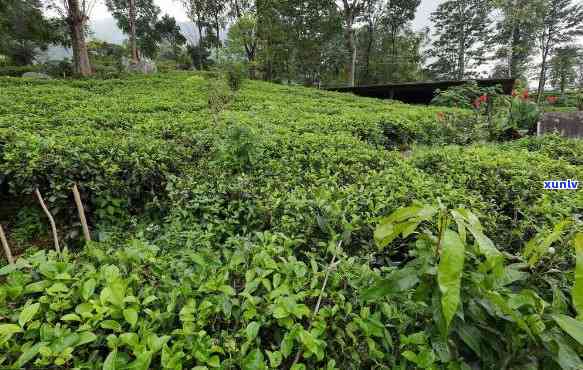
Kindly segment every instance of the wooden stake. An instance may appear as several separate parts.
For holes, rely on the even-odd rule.
[[[327,269],[324,281],[320,292],[314,312],[312,314],[309,326],[308,331],[312,328],[313,324],[313,320],[317,315],[319,311],[321,304],[322,300],[331,271],[335,268],[337,263],[335,265],[336,255],[337,251],[336,251]],[[290,369],[294,367],[298,362],[303,353],[303,350],[299,350],[296,355]],[[339,241],[338,247],[342,246],[342,241]]]
[[[1,224],[0,227],[0,240],[3,246],[5,254],[9,264],[14,264],[14,260],[4,232],[4,231]]]
[[[59,252],[60,254],[60,248],[57,231],[56,225],[54,219],[49,210],[45,204],[41,194],[38,188],[34,191],[38,199],[40,204],[48,218],[50,222],[53,235],[55,248],[58,254]]]
[[[77,184],[74,184],[73,189],[74,197],[75,201],[78,211],[83,230],[84,236],[86,241],[91,241],[91,237],[88,225],[86,219],[85,213],[80,194],[78,189]]]

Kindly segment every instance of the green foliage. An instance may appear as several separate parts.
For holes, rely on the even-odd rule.
[[[556,178],[577,179],[582,176],[580,167],[571,165],[561,160],[548,158],[542,153],[532,153],[525,150],[517,150],[510,156],[499,147],[488,145],[479,145],[467,148],[447,148],[433,149],[418,153],[413,159],[415,166],[455,187],[464,187],[469,193],[480,197],[487,202],[489,209],[486,213],[493,223],[498,225],[498,231],[491,233],[496,237],[496,241],[506,249],[513,250],[525,240],[530,239],[542,225],[552,226],[573,214],[580,212],[581,192],[566,193],[562,192],[548,192],[543,189],[543,181]],[[501,225],[511,225],[511,230]],[[522,142],[513,147],[518,147],[526,143]],[[533,141],[543,141],[547,139],[533,139]],[[560,158],[560,152],[553,153]]]
[[[40,51],[46,50],[50,44],[56,44],[65,43],[66,24],[63,20],[54,18],[47,18],[44,13],[44,4],[39,0],[4,0],[2,5],[0,5],[0,55],[7,56],[11,63],[20,66],[31,65]]]
[[[11,77],[21,77],[24,73],[31,72],[41,72],[41,67],[39,66],[4,66],[0,67],[0,76]]]
[[[531,133],[536,132],[536,125],[540,117],[541,112],[537,104],[524,97],[517,96],[513,96],[510,102],[510,112],[508,118],[508,122],[505,126],[517,129],[526,130]]]
[[[172,18],[165,18],[160,25],[158,18],[161,11],[159,7],[151,0],[134,0],[135,11],[136,16],[135,23],[135,29],[137,46],[141,54],[148,57],[153,58],[157,55],[159,48],[159,44],[163,37],[169,37],[167,32],[172,32],[171,27],[168,22],[171,22]],[[130,2],[127,0],[106,0],[105,4],[116,20],[119,28],[129,35],[130,31],[130,25],[129,12]]]
[[[416,205],[398,210],[378,224],[376,233],[386,234],[386,230],[399,230],[398,234],[407,244],[412,258],[364,292],[363,298],[377,301],[398,299],[407,291],[412,292],[411,299],[424,301],[431,312],[433,323],[429,329],[400,338],[403,346],[414,344],[413,349],[402,353],[404,358],[422,368],[445,368],[446,364],[465,367],[472,364],[481,368],[515,367],[529,366],[551,368],[575,368],[583,363],[580,356],[583,339],[583,324],[567,315],[566,302],[559,308],[554,295],[552,304],[546,301],[544,289],[534,288],[536,280],[542,278],[525,270],[526,260],[515,259],[507,265],[502,253],[498,251],[491,240],[483,234],[482,227],[476,216],[466,209],[451,210]],[[386,248],[392,244],[398,249],[401,244],[382,238],[380,246]],[[572,303],[576,308],[578,297],[574,292]],[[529,352],[536,349],[536,356],[526,356]],[[575,239],[576,246],[581,240],[580,233]],[[571,338],[560,333],[565,331]],[[508,338],[499,334],[505,332]]]
[[[509,143],[472,144],[484,138],[482,124],[473,111],[443,107],[419,107],[304,88],[246,81],[234,97],[222,73],[170,73],[159,76],[131,76],[125,79],[40,81],[0,78],[0,172],[2,199],[29,199],[33,188],[39,186],[63,236],[80,229],[70,190],[73,182],[79,185],[95,241],[81,250],[73,237],[62,242],[72,251],[61,256],[27,249],[14,267],[0,267],[0,367],[156,368],[290,368],[297,356],[296,368],[392,368],[576,368],[581,361],[576,330],[562,328],[581,312],[579,238],[574,249],[569,243],[579,225],[574,215],[581,214],[581,192],[543,191],[544,179],[581,179],[579,142],[554,136],[524,139]],[[19,215],[1,214],[10,219],[9,239],[29,233],[35,246],[48,229],[46,220],[36,204]],[[209,85],[217,83],[228,101],[215,110],[209,103]],[[530,245],[536,252],[536,262],[529,263]],[[395,151],[401,146],[412,149],[412,154]]]
[[[246,68],[242,64],[238,63],[230,63],[225,66],[225,77],[230,88],[233,93],[235,93],[240,90],[245,79],[247,74]]]
[[[496,98],[501,92],[501,87],[480,87],[475,81],[458,86],[454,86],[442,91],[438,90],[435,97],[433,98],[431,103],[432,105],[470,109],[475,109],[476,107],[474,103],[482,96],[486,96],[490,98]]]
[[[447,0],[439,4],[435,11],[431,13],[431,20],[434,25],[433,41],[428,54],[434,59],[429,68],[438,79],[462,80],[476,75],[476,67],[484,60],[484,56],[492,6],[492,2],[481,0]]]

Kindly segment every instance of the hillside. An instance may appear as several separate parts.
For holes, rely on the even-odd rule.
[[[22,258],[16,266],[0,268],[0,272],[0,366],[74,366],[82,368],[181,368],[309,369],[416,368],[576,368],[583,343],[566,328],[583,306],[583,296],[576,296],[572,237],[579,226],[573,218],[583,213],[582,191],[544,191],[543,180],[583,179],[583,143],[554,137],[529,138],[507,143],[484,142],[484,124],[470,111],[437,107],[420,107],[304,88],[248,81],[219,114],[209,110],[209,95],[214,92],[210,74],[171,73],[150,77],[131,77],[122,80],[44,81],[0,77],[0,223],[5,224],[10,243]],[[465,266],[457,296],[442,289],[441,236],[452,242],[454,230],[465,247]],[[50,232],[44,215],[30,194],[38,187],[54,214],[68,252],[59,258],[51,251]],[[83,245],[70,189],[73,183],[79,184],[95,241]],[[552,245],[557,254],[545,254]]]

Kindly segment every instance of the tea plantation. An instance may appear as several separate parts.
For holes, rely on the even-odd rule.
[[[502,143],[486,141],[484,122],[470,110],[413,106],[312,89],[246,81],[236,93],[208,74],[172,73],[154,76],[107,80],[51,81],[0,78],[0,219],[17,260],[12,266],[0,259],[0,368],[171,369],[583,369],[583,192],[543,190],[543,180],[583,180],[583,142],[554,137],[528,138]],[[55,219],[64,253],[55,253],[48,220],[33,194],[38,187]],[[71,188],[78,184],[94,241],[84,242]]]

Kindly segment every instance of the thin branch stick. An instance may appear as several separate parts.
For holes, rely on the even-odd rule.
[[[86,220],[85,213],[80,194],[76,183],[73,187],[73,192],[75,201],[79,215],[83,230],[84,236],[86,241],[91,241],[91,237],[88,225]]]
[[[58,254],[59,253],[61,252],[59,242],[56,225],[53,217],[46,205],[38,188],[35,191],[36,197],[38,198],[39,202],[45,213],[49,219],[50,222],[53,235],[55,248]]]
[[[14,260],[4,232],[4,231],[1,224],[0,227],[0,240],[3,246],[5,254],[9,264],[14,264]]]
[[[323,284],[318,299],[315,309],[312,315],[308,329],[309,331],[313,325],[313,319],[315,318],[319,311],[323,296],[329,277],[330,273],[335,266],[336,253],[335,253],[328,267]],[[298,362],[303,352],[301,348],[297,353],[291,366],[290,365],[290,369],[294,367]]]

